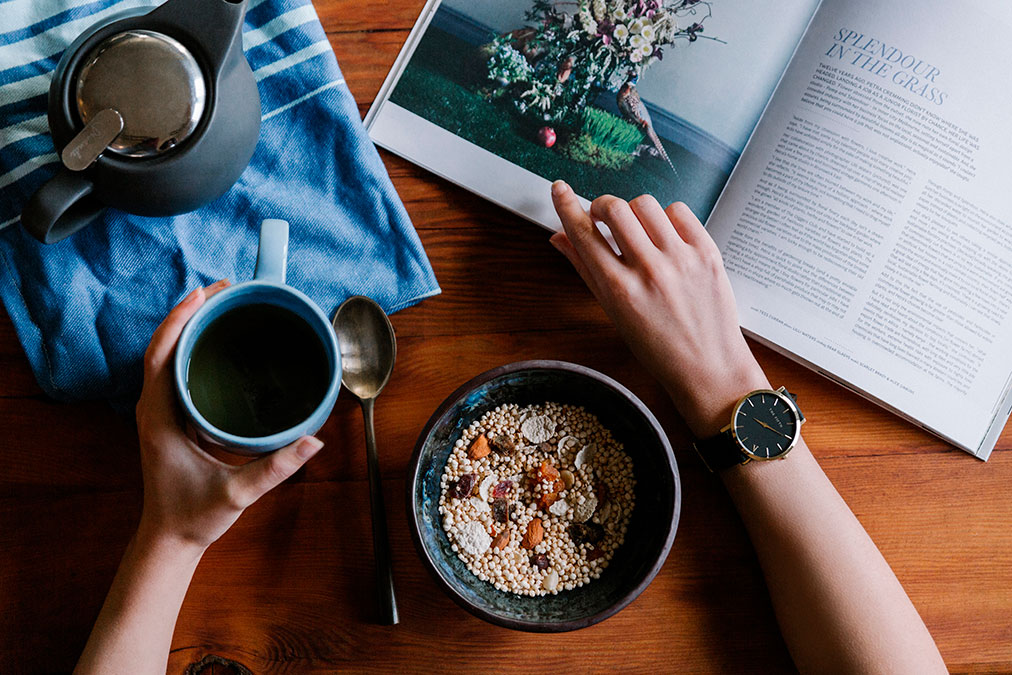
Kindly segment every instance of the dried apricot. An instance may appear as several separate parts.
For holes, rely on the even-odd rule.
[[[542,494],[538,499],[537,505],[540,510],[545,511],[558,500],[559,496],[557,492],[550,492]]]
[[[539,476],[539,480],[549,481],[553,482],[560,478],[560,472],[546,459],[541,464],[538,471]]]

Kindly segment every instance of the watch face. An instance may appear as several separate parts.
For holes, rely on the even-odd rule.
[[[781,394],[770,392],[754,392],[744,399],[736,410],[733,424],[735,435],[746,454],[758,460],[774,459],[785,455],[792,447],[796,439],[798,428],[798,418],[796,412]]]

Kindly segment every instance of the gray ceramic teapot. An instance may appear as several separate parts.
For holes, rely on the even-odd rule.
[[[43,243],[54,243],[82,228],[107,206],[144,216],[166,216],[191,211],[220,196],[234,184],[252,157],[258,139],[261,113],[255,78],[242,50],[242,28],[247,0],[170,0],[158,8],[123,12],[89,29],[68,48],[57,67],[48,98],[48,124],[64,166],[28,200],[21,217],[25,229]]]

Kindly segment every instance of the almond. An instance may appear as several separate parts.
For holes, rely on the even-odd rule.
[[[480,459],[490,454],[490,447],[485,434],[481,434],[473,441],[468,451],[468,457],[471,459]]]
[[[508,529],[505,529],[494,537],[490,546],[500,550],[505,549],[510,539],[510,533]]]
[[[534,518],[529,523],[521,542],[521,546],[526,549],[532,549],[542,541],[544,536],[544,529],[540,518]]]

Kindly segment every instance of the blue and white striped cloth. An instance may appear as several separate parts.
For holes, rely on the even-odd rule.
[[[154,4],[149,0],[0,0],[0,294],[41,387],[56,399],[106,398],[125,408],[139,392],[142,355],[152,332],[167,312],[188,290],[224,277],[243,282],[252,276],[260,221],[271,216],[291,221],[288,283],[310,295],[329,314],[350,294],[368,294],[391,313],[440,291],[415,232],[362,125],[354,99],[345,84],[328,41],[310,0],[249,0],[243,44],[259,85],[263,123],[256,154],[236,185],[225,196],[194,212],[171,218],[142,218],[109,209],[94,223],[60,243],[48,246],[37,243],[19,225],[19,214],[29,196],[55,172],[58,162],[46,121],[47,95],[52,73],[67,45],[92,25],[119,11]]]

